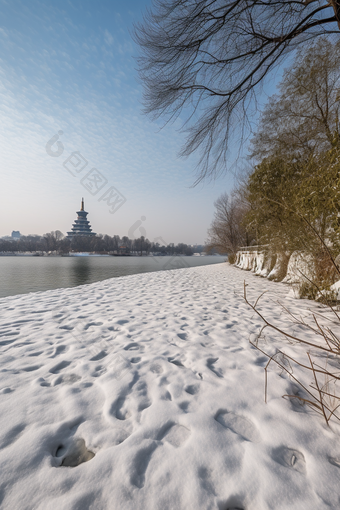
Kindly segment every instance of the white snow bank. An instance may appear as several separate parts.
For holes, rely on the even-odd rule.
[[[289,259],[286,275],[282,282],[290,284],[291,288],[289,294],[289,296],[297,298],[301,298],[301,293],[302,287],[304,283],[309,283],[315,279],[315,266],[313,258],[310,254],[303,252],[296,251],[292,253]]]
[[[263,291],[269,290],[262,299],[262,313],[280,326],[293,329],[275,301],[279,298],[301,314],[308,307],[323,312],[317,303],[285,301],[286,287],[238,270],[227,263],[210,266],[129,276],[70,289],[62,289],[1,299],[0,349],[1,355],[0,384],[0,505],[2,510],[88,510],[204,510],[236,508],[251,510],[327,510],[339,508],[340,444],[338,427],[327,428],[321,418],[305,407],[295,406],[281,395],[298,391],[289,377],[272,369],[269,375],[268,405],[264,403],[264,366],[268,360],[249,344],[249,336],[259,330],[261,322],[247,306],[242,297],[244,279],[252,301]],[[267,349],[275,351],[276,345],[303,359],[304,351],[297,346],[287,345],[267,332]]]
[[[318,300],[322,297],[327,299],[331,301],[335,300],[340,301],[340,280],[331,285],[329,289],[330,290],[323,290],[322,292],[318,292],[317,297]]]
[[[300,284],[303,282],[307,282],[314,279],[315,268],[314,261],[313,257],[309,254],[304,252],[294,251],[289,259],[286,276],[282,281],[283,283]]]
[[[239,253],[239,257],[236,261],[235,265],[243,270],[254,271],[256,267],[256,262],[257,252],[253,251],[240,251],[242,252],[237,252]]]
[[[274,281],[281,281],[286,275],[289,258],[290,255],[285,253],[280,253],[276,255],[264,251],[256,250],[246,251],[237,251],[235,266],[241,269],[251,271],[258,275]]]

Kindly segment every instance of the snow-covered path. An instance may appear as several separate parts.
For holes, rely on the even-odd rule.
[[[296,309],[321,308],[314,302],[286,300],[288,286],[270,282],[225,264],[129,276],[78,287],[0,299],[0,507],[4,510],[87,510],[207,510],[211,509],[286,510],[338,509],[340,505],[340,433],[336,426],[328,429],[319,416],[282,398],[283,394],[295,391],[289,378],[271,369],[268,404],[264,403],[264,367],[267,359],[249,344],[250,335],[258,330],[261,323],[242,299],[244,279],[248,284],[248,295],[253,300],[265,289],[270,290],[262,299],[262,312],[278,323],[291,327],[274,300],[279,299]],[[88,461],[72,467],[79,459]]]

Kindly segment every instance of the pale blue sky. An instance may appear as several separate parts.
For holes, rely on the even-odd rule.
[[[8,235],[13,230],[20,230],[22,234],[43,233],[58,229],[65,233],[70,228],[83,195],[93,230],[98,233],[127,235],[129,228],[142,216],[146,217],[143,225],[150,240],[160,236],[167,242],[203,243],[213,216],[214,202],[222,192],[230,190],[233,185],[232,174],[194,188],[190,187],[195,179],[195,157],[184,160],[176,157],[183,141],[179,121],[162,129],[141,113],[142,86],[138,81],[135,59],[137,51],[131,37],[132,25],[151,2],[147,0],[58,0],[0,0],[0,168],[1,176],[0,199],[0,236]],[[80,181],[93,168],[98,169],[105,185],[93,196]],[[100,197],[113,186],[127,200],[114,214],[110,214],[108,204]],[[73,176],[62,164],[76,150],[89,163],[82,172]],[[48,156],[45,145],[60,129],[64,132],[59,139],[65,148],[59,157]]]

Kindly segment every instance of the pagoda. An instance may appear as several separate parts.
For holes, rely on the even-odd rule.
[[[89,222],[87,219],[88,212],[84,211],[84,200],[82,197],[81,208],[77,213],[77,218],[74,222],[72,226],[72,230],[69,232],[67,232],[67,238],[71,239],[76,236],[93,236],[97,235],[93,232]]]

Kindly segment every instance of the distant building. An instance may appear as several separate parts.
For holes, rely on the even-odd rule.
[[[88,212],[84,211],[84,200],[82,197],[81,208],[77,213],[77,218],[73,223],[71,231],[67,233],[67,238],[71,239],[76,236],[94,236],[97,234],[93,232],[92,233],[92,229],[88,220],[87,219]]]
[[[21,236],[20,231],[12,231],[11,236],[12,239],[20,239]]]

